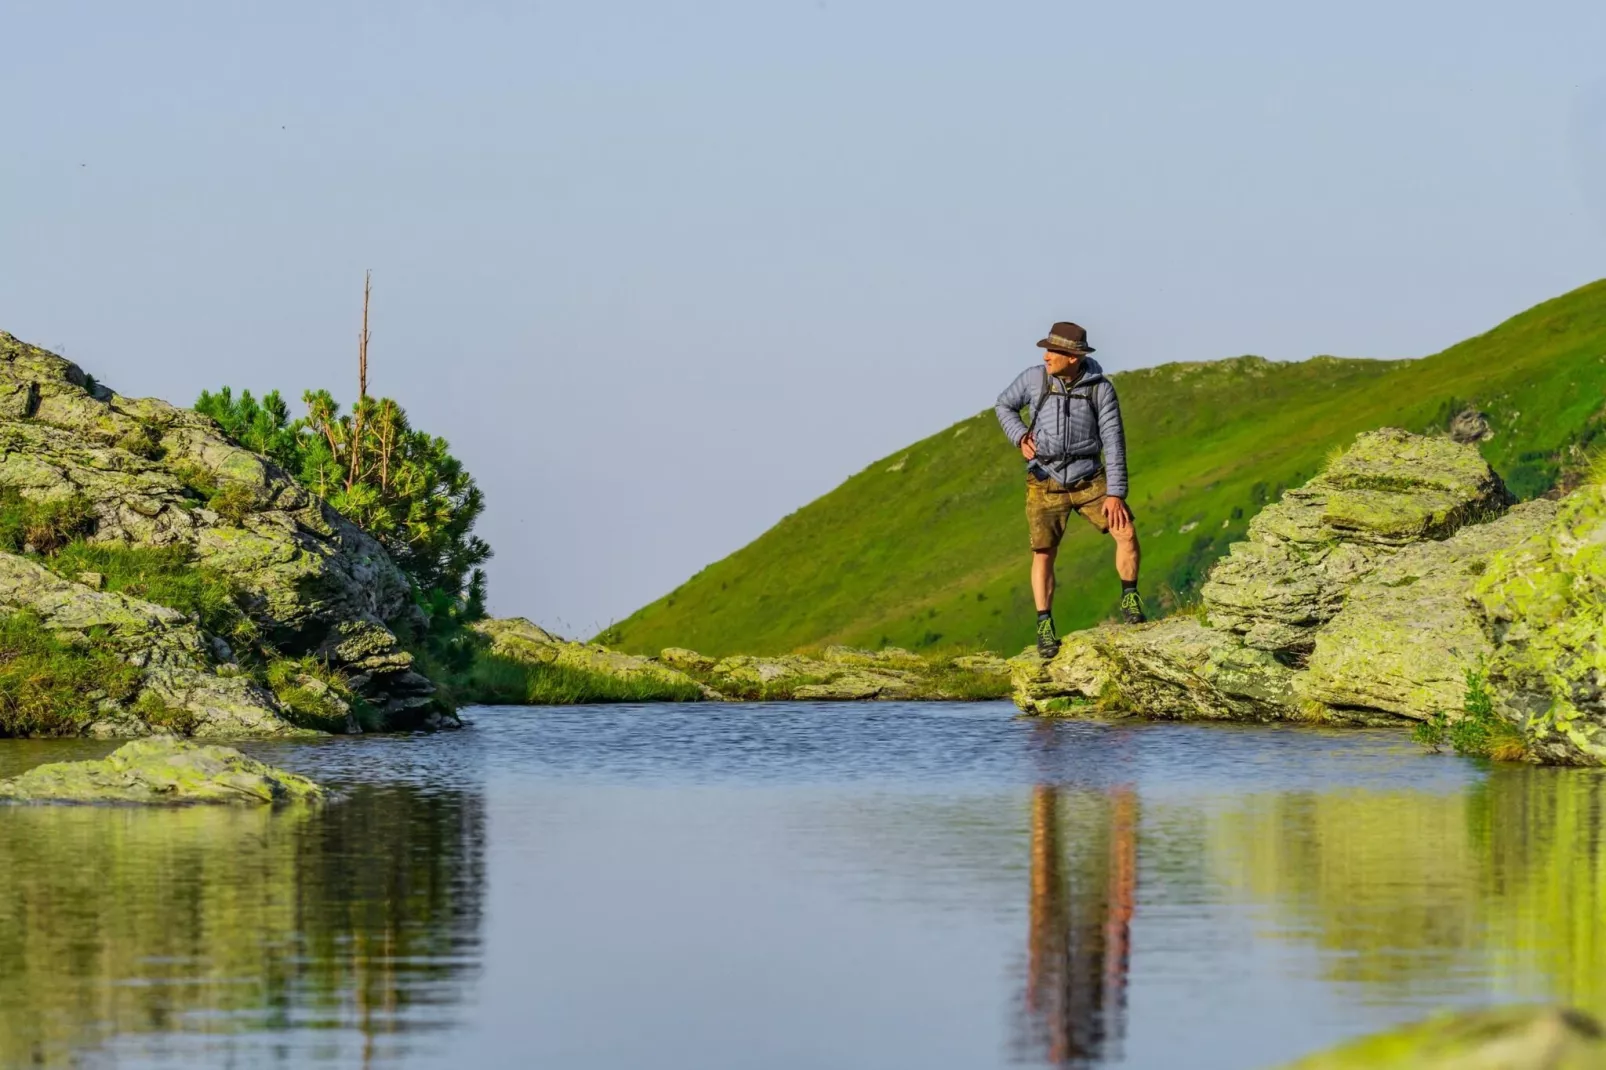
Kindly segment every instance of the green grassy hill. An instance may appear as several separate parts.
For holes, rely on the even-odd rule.
[[[1130,501],[1143,539],[1143,590],[1152,608],[1170,609],[1193,598],[1204,573],[1262,505],[1313,475],[1331,450],[1375,426],[1438,429],[1469,404],[1488,414],[1495,433],[1482,451],[1520,497],[1533,497],[1553,487],[1562,466],[1588,444],[1606,440],[1606,279],[1559,297],[1434,356],[1402,362],[1320,358],[1281,364],[1254,357],[1172,365],[1114,374],[1126,421],[1133,489]],[[751,544],[702,570],[674,591],[614,626],[607,638],[621,649],[651,653],[669,645],[688,646],[712,655],[781,652],[839,642],[875,648],[888,643],[924,651],[985,648],[1013,652],[1030,641],[1034,619],[1027,582],[1029,555],[1023,512],[1023,464],[999,431],[991,408],[865,468],[833,491],[787,517]],[[1063,633],[1113,615],[1119,593],[1110,541],[1082,525],[1068,534],[1059,559],[1056,617]]]

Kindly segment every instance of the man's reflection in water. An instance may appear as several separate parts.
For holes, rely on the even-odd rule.
[[[1034,790],[1031,808],[1029,929],[1023,1023],[1024,1056],[1056,1066],[1090,1066],[1116,1054],[1125,1030],[1125,1005],[1130,946],[1130,927],[1137,881],[1136,831],[1138,811],[1136,793],[1128,786],[1102,792],[1041,785]]]

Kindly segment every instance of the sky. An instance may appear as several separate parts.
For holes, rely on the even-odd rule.
[[[209,386],[353,394],[363,271],[374,272],[370,388],[403,402],[416,425],[446,437],[486,491],[492,610],[584,636],[666,592],[882,456],[989,406],[1055,319],[1082,322],[1108,370],[1239,355],[1404,357],[1428,354],[1606,272],[1606,10],[1598,0],[1134,3],[906,0],[436,2],[139,3],[0,0],[0,329],[64,354],[122,393],[187,403]]]

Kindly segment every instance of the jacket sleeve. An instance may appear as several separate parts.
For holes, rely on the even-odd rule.
[[[1100,434],[1107,480],[1107,492],[1110,497],[1126,498],[1129,488],[1124,429],[1117,395],[1114,386],[1107,380],[1100,384],[1098,405]]]
[[[1018,447],[1028,431],[1026,423],[1021,419],[1020,410],[1032,401],[1032,392],[1028,382],[1030,375],[1029,371],[1022,373],[999,395],[995,405],[995,411],[1001,427],[1013,446]]]

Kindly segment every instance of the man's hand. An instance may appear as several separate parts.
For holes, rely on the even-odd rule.
[[[1123,499],[1115,497],[1106,497],[1103,501],[1102,506],[1103,512],[1112,532],[1123,532],[1131,527],[1131,515]]]
[[[1024,458],[1029,461],[1033,460],[1036,454],[1034,433],[1028,433],[1020,442],[1020,450]]]

